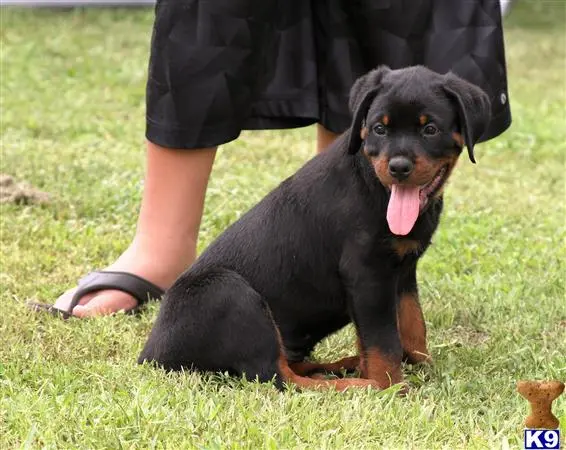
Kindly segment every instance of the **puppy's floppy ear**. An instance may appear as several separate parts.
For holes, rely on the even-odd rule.
[[[352,154],[356,153],[360,148],[362,141],[360,133],[364,119],[373,100],[377,95],[379,91],[382,79],[385,73],[390,71],[389,67],[385,66],[380,66],[356,80],[350,91],[349,106],[353,116],[352,125],[350,131],[350,138],[348,148],[348,152]]]
[[[474,146],[480,139],[487,129],[491,119],[491,103],[487,94],[479,87],[449,72],[445,75],[444,80],[443,88],[449,98],[454,101],[457,107],[460,129],[467,147],[470,160],[475,164],[474,151],[473,153]]]

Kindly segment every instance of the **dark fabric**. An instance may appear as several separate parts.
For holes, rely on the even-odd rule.
[[[334,132],[342,132],[349,126],[348,93],[355,79],[383,63],[394,69],[419,64],[441,73],[451,70],[487,91],[492,101],[493,119],[484,140],[497,136],[509,126],[511,119],[508,98],[505,59],[499,0],[333,0],[158,0],[152,41],[147,90],[147,139],[162,146],[187,149],[220,145],[236,138],[242,129],[277,129],[304,126],[317,122]]]

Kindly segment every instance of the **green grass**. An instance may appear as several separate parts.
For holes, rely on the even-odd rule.
[[[462,160],[448,189],[446,213],[432,247],[420,265],[421,293],[435,364],[431,369],[404,368],[415,389],[404,399],[387,392],[363,391],[342,393],[276,392],[272,387],[219,376],[170,375],[134,364],[159,307],[153,303],[140,318],[125,316],[68,322],[28,312],[23,303],[30,298],[50,302],[84,273],[112,262],[128,244],[134,231],[143,173],[144,91],[152,10],[2,11],[1,171],[28,181],[56,197],[49,206],[2,206],[0,294],[0,448],[353,448],[520,448],[527,404],[514,390],[518,379],[566,379],[565,237],[566,71],[566,12],[563,2],[521,0],[507,22],[507,53],[514,124],[506,134],[477,148],[478,166]],[[210,187],[201,235],[201,249],[243,212],[314,153],[314,128],[291,131],[248,133],[220,150]],[[320,359],[334,359],[355,351],[350,327],[320,344],[315,353]],[[566,395],[553,407],[566,431]]]

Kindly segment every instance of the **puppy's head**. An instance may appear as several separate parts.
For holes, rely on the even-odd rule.
[[[421,66],[395,70],[382,66],[370,72],[356,81],[350,93],[350,107],[354,116],[350,136],[349,153],[363,151],[373,167],[380,182],[391,191],[387,214],[390,229],[394,234],[405,235],[410,232],[418,218],[433,198],[439,196],[465,144],[470,160],[475,163],[473,148],[485,131],[490,121],[490,104],[488,96],[481,89],[451,73],[441,75]]]

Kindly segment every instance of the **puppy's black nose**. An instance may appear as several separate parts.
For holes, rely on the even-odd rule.
[[[389,172],[393,177],[400,181],[404,180],[410,175],[413,170],[414,166],[413,162],[407,158],[403,156],[397,156],[392,158],[389,162],[388,166]]]

